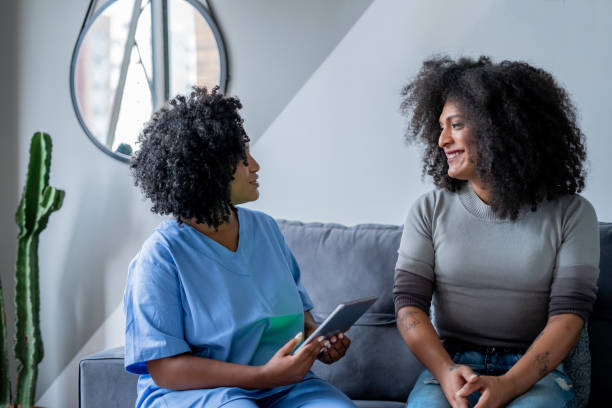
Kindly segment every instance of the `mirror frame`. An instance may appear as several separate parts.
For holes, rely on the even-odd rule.
[[[85,122],[83,117],[80,111],[76,95],[75,80],[75,75],[77,59],[84,38],[95,21],[108,7],[120,0],[109,0],[97,9],[87,21],[80,33],[74,48],[71,60],[69,78],[71,99],[74,110],[80,125],[89,139],[101,150],[106,154],[122,162],[129,163],[131,157],[121,153],[114,152],[101,143],[92,133]],[[190,4],[203,16],[210,28],[215,38],[219,54],[220,68],[220,74],[219,87],[221,92],[225,94],[228,78],[228,67],[226,49],[220,32],[212,17],[204,6],[197,0],[178,0],[185,1]]]

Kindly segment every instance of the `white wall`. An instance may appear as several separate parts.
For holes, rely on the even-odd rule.
[[[403,143],[404,120],[399,114],[399,90],[416,72],[424,58],[436,52],[473,55],[488,54],[497,59],[522,59],[549,70],[569,90],[579,111],[588,146],[591,170],[584,195],[591,200],[602,220],[612,221],[612,191],[606,176],[612,172],[612,161],[607,159],[608,119],[612,110],[611,90],[612,49],[607,42],[612,36],[612,2],[604,0],[470,1],[386,0],[360,1],[352,13],[346,12],[351,2],[332,3],[299,1],[265,0],[225,0],[216,7],[229,49],[233,78],[228,92],[243,97],[247,130],[255,140],[252,151],[261,164],[261,199],[250,206],[278,217],[311,221],[331,221],[349,224],[372,222],[400,224],[411,201],[431,187],[420,181],[420,151]],[[64,208],[53,214],[40,242],[42,326],[46,355],[40,367],[39,405],[76,407],[76,364],[79,356],[93,350],[123,343],[120,308],[127,264],[160,218],[151,214],[132,185],[126,165],[104,155],[83,135],[72,110],[68,85],[69,61],[88,1],[57,0],[52,2],[24,0],[18,3],[17,32],[13,45],[1,48],[4,62],[17,43],[16,69],[7,68],[8,84],[13,84],[16,93],[15,134],[3,136],[16,153],[1,153],[16,160],[0,177],[7,193],[2,199],[2,253],[7,265],[14,264],[14,230],[10,221],[17,200],[16,181],[23,183],[29,137],[37,130],[49,131],[55,142],[51,184],[67,191]],[[245,54],[245,49],[262,50],[257,59]],[[265,34],[252,40],[259,27],[266,27]],[[331,27],[324,36],[314,36],[323,27]],[[245,77],[261,81],[257,86]],[[3,113],[9,123],[12,115]]]

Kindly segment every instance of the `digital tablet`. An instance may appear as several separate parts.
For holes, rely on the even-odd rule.
[[[340,332],[344,332],[348,330],[369,308],[379,298],[375,296],[373,297],[363,298],[344,303],[339,304],[335,309],[318,327],[296,350],[296,351],[321,335],[328,338]]]

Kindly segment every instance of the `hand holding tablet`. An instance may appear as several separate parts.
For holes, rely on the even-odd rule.
[[[369,308],[377,299],[377,296],[354,300],[350,302],[342,303],[336,307],[336,308],[319,326],[296,350],[296,351],[313,340],[321,336],[328,338],[338,333],[347,331]]]

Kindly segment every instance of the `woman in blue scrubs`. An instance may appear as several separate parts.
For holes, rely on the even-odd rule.
[[[341,333],[329,339],[319,338],[292,354],[295,347],[317,327],[309,311],[313,305],[300,281],[300,270],[275,221],[265,214],[235,206],[258,199],[258,164],[249,153],[248,140],[237,110],[242,107],[238,99],[225,97],[216,89],[195,88],[188,97],[178,96],[154,115],[139,137],[140,147],[129,164],[136,184],[153,204],[152,212],[174,216],[159,225],[130,264],[124,299],[126,322],[125,366],[129,372],[139,374],[137,407],[354,407],[353,403],[337,389],[314,376],[309,370],[317,358],[328,365],[344,355],[351,341]]]

